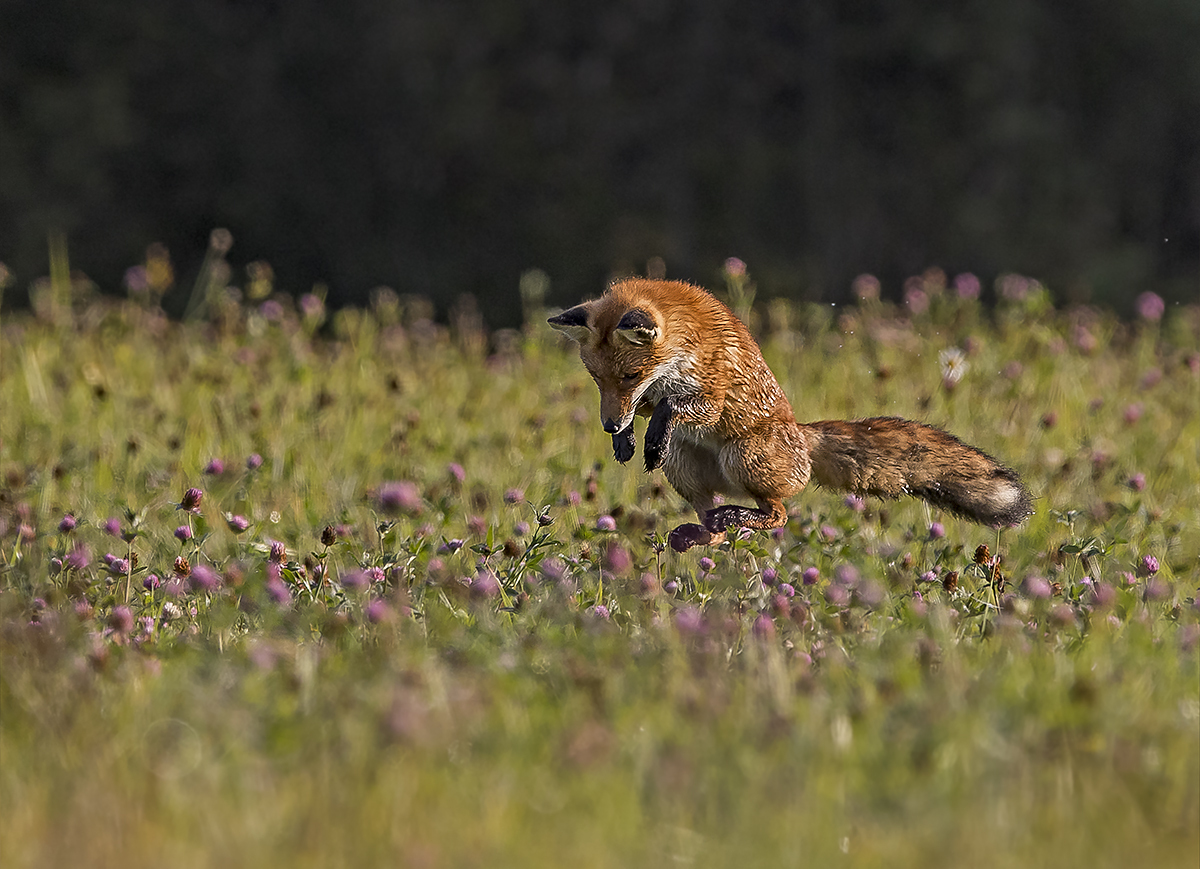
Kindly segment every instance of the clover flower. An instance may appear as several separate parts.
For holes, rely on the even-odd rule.
[[[382,511],[389,514],[408,513],[419,513],[423,507],[419,489],[414,483],[407,481],[387,482],[380,486],[377,498],[378,504]]]
[[[1165,312],[1165,302],[1160,296],[1153,292],[1147,291],[1139,295],[1136,301],[1136,309],[1139,317],[1148,321],[1155,322],[1160,321]]]
[[[186,490],[180,502],[177,506],[180,509],[195,513],[198,513],[202,502],[204,493],[201,489],[193,487]]]
[[[472,597],[478,599],[491,599],[498,595],[501,589],[499,581],[491,571],[481,569],[469,585],[469,590]]]
[[[754,621],[752,627],[752,634],[757,638],[765,640],[774,637],[776,630],[775,622],[768,614],[762,613]]]
[[[219,575],[206,565],[200,564],[193,567],[188,578],[189,587],[194,591],[202,593],[209,593],[218,589],[221,581]]]

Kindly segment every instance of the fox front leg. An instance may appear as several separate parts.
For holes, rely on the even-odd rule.
[[[615,459],[622,464],[626,463],[635,455],[635,439],[632,422],[626,428],[612,435],[612,441]]]
[[[645,471],[650,472],[661,466],[666,456],[673,427],[673,421],[674,413],[669,398],[663,398],[655,408],[647,427],[644,449]]]

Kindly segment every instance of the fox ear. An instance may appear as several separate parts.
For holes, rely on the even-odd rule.
[[[614,331],[630,344],[639,345],[647,345],[652,343],[659,337],[659,330],[651,317],[644,310],[634,308],[628,311],[623,316]]]
[[[569,309],[558,315],[549,319],[548,323],[554,328],[564,333],[573,340],[582,343],[591,332],[588,322],[589,308],[588,304],[582,304]]]

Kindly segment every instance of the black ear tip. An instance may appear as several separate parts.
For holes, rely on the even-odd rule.
[[[617,327],[620,330],[627,330],[640,329],[651,330],[655,328],[655,323],[648,313],[640,309],[635,308],[626,312],[622,317]]]
[[[587,321],[588,312],[585,306],[579,305],[548,319],[549,324],[557,326],[587,326]]]

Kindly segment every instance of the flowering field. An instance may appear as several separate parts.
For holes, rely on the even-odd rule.
[[[941,425],[1018,469],[1036,496],[1036,515],[1001,533],[943,516],[918,502],[881,503],[810,488],[793,501],[789,526],[678,556],[662,545],[668,529],[691,518],[660,475],[617,465],[597,417],[595,388],[571,350],[547,328],[533,292],[525,330],[485,334],[465,305],[448,328],[431,323],[424,304],[380,292],[372,309],[327,316],[318,297],[201,305],[187,324],[169,323],[146,297],[118,304],[45,293],[35,315],[7,316],[0,344],[0,864],[7,866],[1045,866],[1195,866],[1200,838],[1200,311],[1142,298],[1136,323],[1087,308],[1055,311],[1036,282],[1005,277],[994,311],[979,306],[977,281],[929,274],[909,284],[903,309],[884,304],[867,278],[852,309],[758,305],[741,275],[730,275],[731,300],[746,313],[801,420],[893,414]]]

